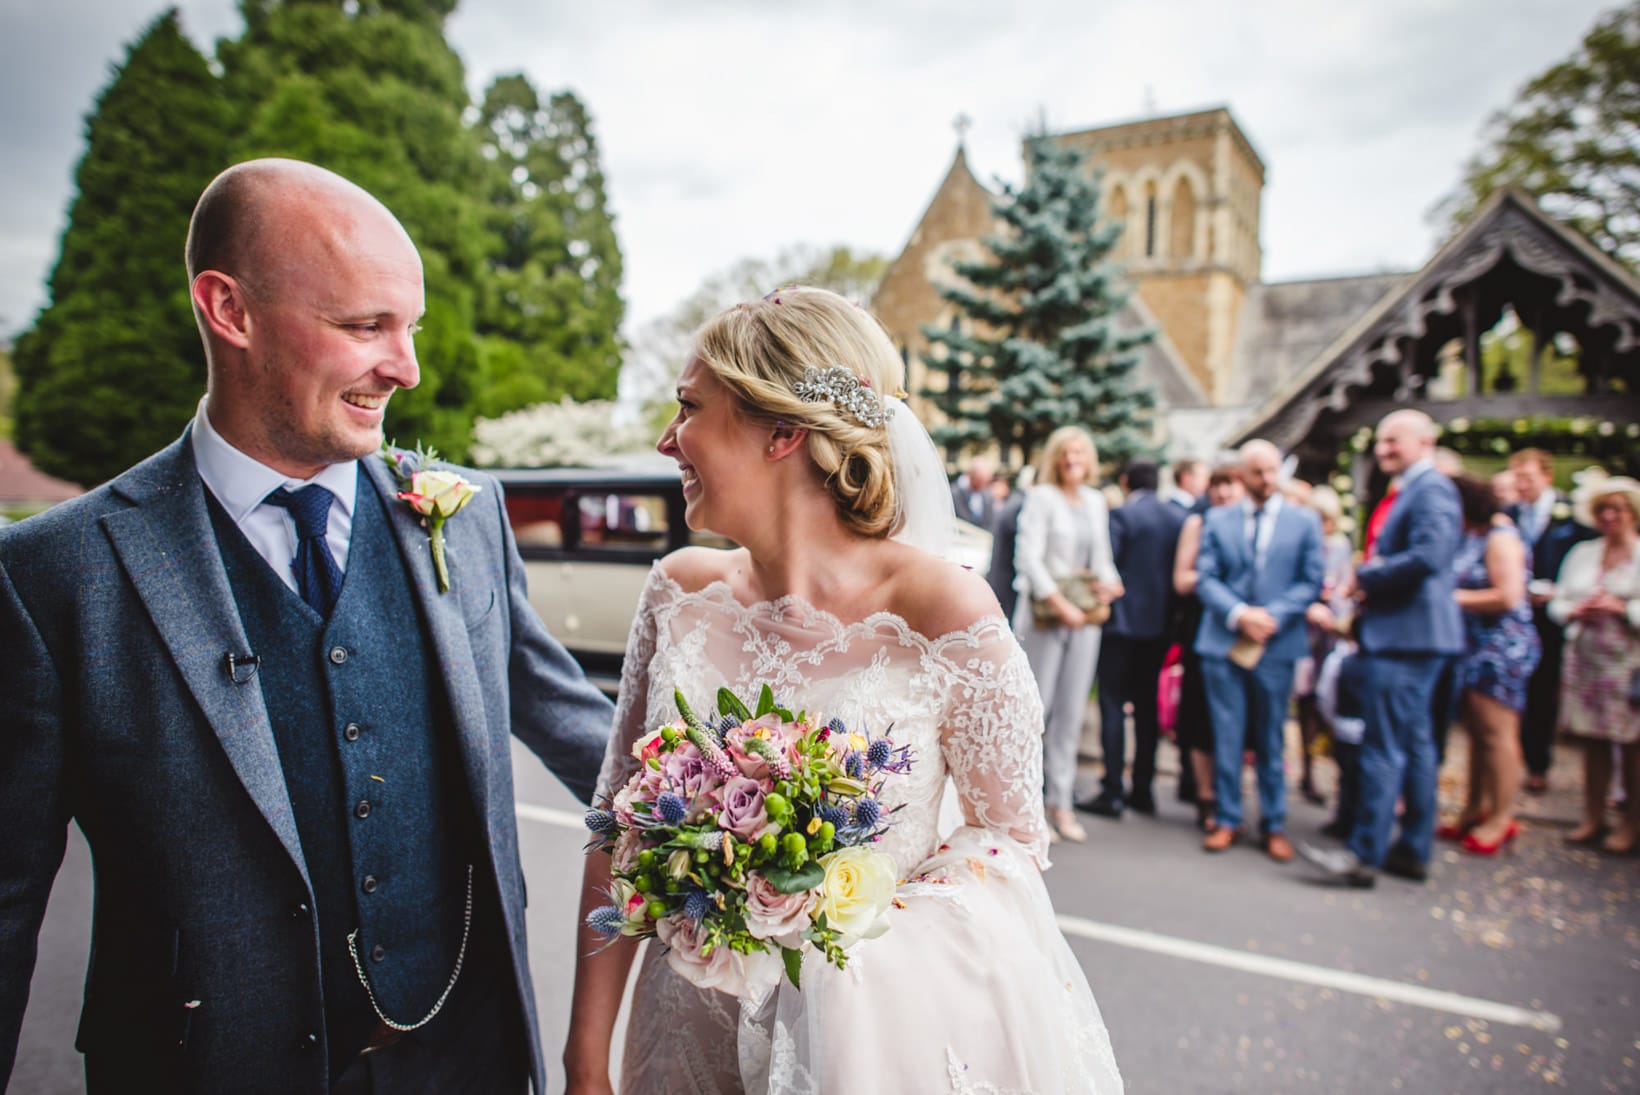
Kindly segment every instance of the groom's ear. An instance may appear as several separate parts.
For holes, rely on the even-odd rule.
[[[213,335],[231,345],[243,349],[248,343],[250,322],[244,290],[238,281],[231,276],[214,270],[205,270],[192,281],[191,292],[193,305],[203,324]]]

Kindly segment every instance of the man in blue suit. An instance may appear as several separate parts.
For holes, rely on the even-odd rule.
[[[1242,822],[1241,775],[1248,731],[1256,735],[1262,845],[1273,860],[1284,863],[1293,859],[1293,846],[1285,834],[1284,728],[1297,659],[1308,652],[1305,612],[1320,594],[1324,568],[1321,525],[1317,513],[1287,502],[1279,491],[1281,453],[1267,441],[1253,440],[1240,449],[1241,471],[1248,498],[1241,503],[1212,509],[1205,515],[1198,564],[1198,594],[1205,608],[1196,640],[1213,724],[1218,825],[1203,841],[1204,851],[1223,852],[1237,840]]]
[[[95,491],[0,532],[0,694],[5,700],[0,760],[0,1088],[13,1063],[42,917],[72,819],[90,842],[96,877],[92,951],[78,1036],[90,1091],[323,1093],[546,1090],[527,955],[509,740],[516,733],[584,800],[592,790],[613,712],[528,606],[522,564],[494,480],[461,471],[479,493],[442,527],[445,565],[435,568],[429,532],[381,455],[383,413],[391,395],[420,379],[412,338],[424,306],[421,260],[400,223],[369,194],[331,172],[291,160],[257,160],[229,169],[208,186],[193,214],[186,251],[193,305],[206,348],[209,392],[180,440]]]
[[[1429,715],[1432,691],[1445,658],[1464,651],[1464,630],[1456,603],[1453,561],[1461,536],[1461,507],[1456,487],[1434,467],[1435,425],[1423,412],[1403,409],[1386,416],[1377,428],[1374,453],[1381,471],[1401,484],[1381,527],[1372,554],[1357,571],[1358,637],[1364,664],[1364,734],[1360,749],[1360,802],[1355,825],[1345,849],[1303,848],[1305,857],[1333,880],[1361,888],[1373,886],[1378,869],[1419,882],[1427,877],[1436,812],[1436,756]],[[1397,800],[1405,800],[1398,840],[1391,844]]]
[[[1113,603],[1111,615],[1103,629],[1097,667],[1104,775],[1101,793],[1081,807],[1101,816],[1120,818],[1125,806],[1152,816],[1156,810],[1153,787],[1159,732],[1157,682],[1166,655],[1173,602],[1173,560],[1185,512],[1156,495],[1159,473],[1155,461],[1141,458],[1131,461],[1123,476],[1129,494],[1123,505],[1111,511],[1109,519],[1111,550],[1125,593]],[[1130,794],[1124,794],[1123,781],[1126,732],[1124,706],[1131,701],[1134,713],[1135,745]]]

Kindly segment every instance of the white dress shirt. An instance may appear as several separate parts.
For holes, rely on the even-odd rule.
[[[1525,510],[1531,514],[1529,527],[1522,529],[1529,549],[1533,547],[1547,529],[1552,517],[1552,513],[1556,500],[1555,490],[1551,487],[1546,487],[1539,495],[1536,501],[1526,505]]]
[[[335,497],[328,514],[326,540],[339,569],[346,571],[359,464],[356,460],[330,465],[310,480],[298,480],[282,474],[238,450],[212,428],[207,411],[208,396],[202,399],[193,422],[191,439],[194,458],[202,480],[230,518],[288,587],[298,589],[292,565],[298,543],[294,517],[287,509],[263,502],[267,495],[281,486],[293,491],[309,484],[323,485]]]

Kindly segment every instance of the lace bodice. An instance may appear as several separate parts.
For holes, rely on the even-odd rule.
[[[697,711],[712,711],[718,687],[726,686],[746,699],[767,682],[783,705],[869,729],[915,749],[916,762],[908,776],[890,781],[881,801],[896,811],[893,825],[878,847],[894,858],[905,878],[939,843],[939,805],[947,774],[954,780],[965,822],[1010,837],[1046,866],[1047,832],[1041,806],[1041,706],[1028,664],[1004,619],[988,616],[963,629],[931,639],[912,629],[903,618],[883,611],[851,624],[793,597],[743,606],[722,581],[687,593],[657,563],[645,585],[626,654],[615,728],[599,780],[600,795],[612,795],[637,768],[630,747],[642,733],[676,717],[673,690],[678,687]]]

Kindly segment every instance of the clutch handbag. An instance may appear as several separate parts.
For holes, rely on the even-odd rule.
[[[1094,587],[1094,576],[1087,572],[1079,572],[1056,580],[1059,593],[1084,613],[1090,626],[1101,626],[1109,619],[1111,609],[1098,595]],[[1036,628],[1043,629],[1060,627],[1064,624],[1048,598],[1032,598],[1033,620]]]

